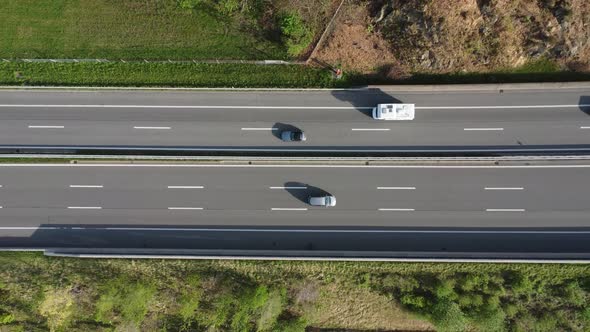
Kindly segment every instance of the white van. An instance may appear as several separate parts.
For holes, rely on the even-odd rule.
[[[415,113],[415,104],[378,104],[372,111],[372,117],[377,120],[413,120]]]

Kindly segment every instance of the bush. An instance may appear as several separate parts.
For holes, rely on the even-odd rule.
[[[4,312],[0,312],[0,325],[9,324],[13,322],[14,322],[14,315],[10,314],[12,313]]]
[[[70,290],[66,288],[59,289],[50,289],[45,292],[45,296],[39,307],[39,313],[47,319],[47,324],[51,332],[52,331],[60,331],[66,328],[70,323],[72,319],[74,306],[74,300]]]
[[[575,306],[580,306],[587,305],[587,296],[586,292],[582,289],[577,281],[572,281],[568,283],[563,287],[561,287],[562,291],[561,293],[564,299],[568,303]]]
[[[132,323],[139,326],[143,320],[156,293],[155,287],[149,284],[131,281],[126,279],[119,278],[107,283],[103,291],[96,304],[96,321],[108,323],[118,320],[120,315],[123,323]]]
[[[464,331],[467,326],[467,320],[465,316],[457,304],[453,302],[447,301],[440,301],[433,306],[430,316],[438,331],[442,332],[446,331],[453,332],[457,332]]]
[[[307,28],[307,26],[298,13],[293,12],[283,15],[280,19],[280,29],[285,39],[289,55],[293,56],[297,56],[305,50],[313,40],[313,35],[311,30]]]

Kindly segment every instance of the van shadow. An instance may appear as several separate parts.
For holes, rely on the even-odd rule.
[[[581,111],[588,115],[590,115],[590,96],[581,96],[579,100],[579,107]]]
[[[340,90],[331,92],[332,96],[341,101],[344,101],[349,103],[358,111],[371,118],[372,118],[372,108],[377,106],[377,104],[396,103],[402,103],[402,101],[383,91],[377,88],[371,88],[364,90],[358,90],[354,91],[350,90]]]
[[[305,183],[293,181],[289,181],[284,183],[285,190],[293,196],[293,197],[306,204],[309,204],[308,198],[311,196],[321,196],[332,195],[325,190]]]
[[[272,126],[273,130],[271,130],[273,136],[277,139],[282,140],[281,136],[282,132],[287,131],[302,131],[301,129],[293,125],[279,122],[277,122]]]

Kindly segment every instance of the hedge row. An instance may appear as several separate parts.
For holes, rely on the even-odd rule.
[[[320,88],[326,88],[346,84],[346,82],[333,80],[330,72],[322,69],[298,65],[266,65],[244,64],[197,64],[193,63],[183,64],[161,63],[25,63],[0,63],[0,85],[91,86],[181,87],[235,87]]]

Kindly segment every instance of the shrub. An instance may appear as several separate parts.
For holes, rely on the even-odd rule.
[[[460,332],[465,330],[467,326],[467,320],[465,316],[457,304],[453,302],[445,301],[440,301],[434,305],[430,314],[432,320],[436,327],[438,331]]]
[[[121,315],[123,322],[132,323],[138,327],[143,320],[156,293],[155,287],[149,284],[139,282],[135,282],[120,278],[114,280],[107,284],[96,304],[96,320],[100,322],[111,322],[118,319],[117,312]]]
[[[280,29],[285,39],[285,42],[289,55],[296,56],[304,51],[312,41],[313,38],[312,31],[306,27],[305,22],[301,19],[300,15],[294,12],[283,15],[280,19]]]
[[[564,299],[570,304],[577,306],[582,306],[587,304],[587,297],[586,292],[582,289],[577,281],[572,281],[562,287],[562,295]]]
[[[39,307],[39,313],[47,319],[47,324],[51,332],[52,331],[56,331],[64,329],[70,324],[73,314],[74,304],[74,300],[70,291],[70,289],[52,289],[45,292],[45,297]]]
[[[0,325],[9,324],[13,322],[14,322],[14,317],[11,313],[5,312],[0,312]]]
[[[261,309],[260,319],[258,320],[257,329],[259,331],[272,331],[273,327],[276,323],[279,316],[282,313],[284,305],[286,304],[286,292],[285,288],[280,290],[275,290],[271,291],[266,302],[263,305]]]

